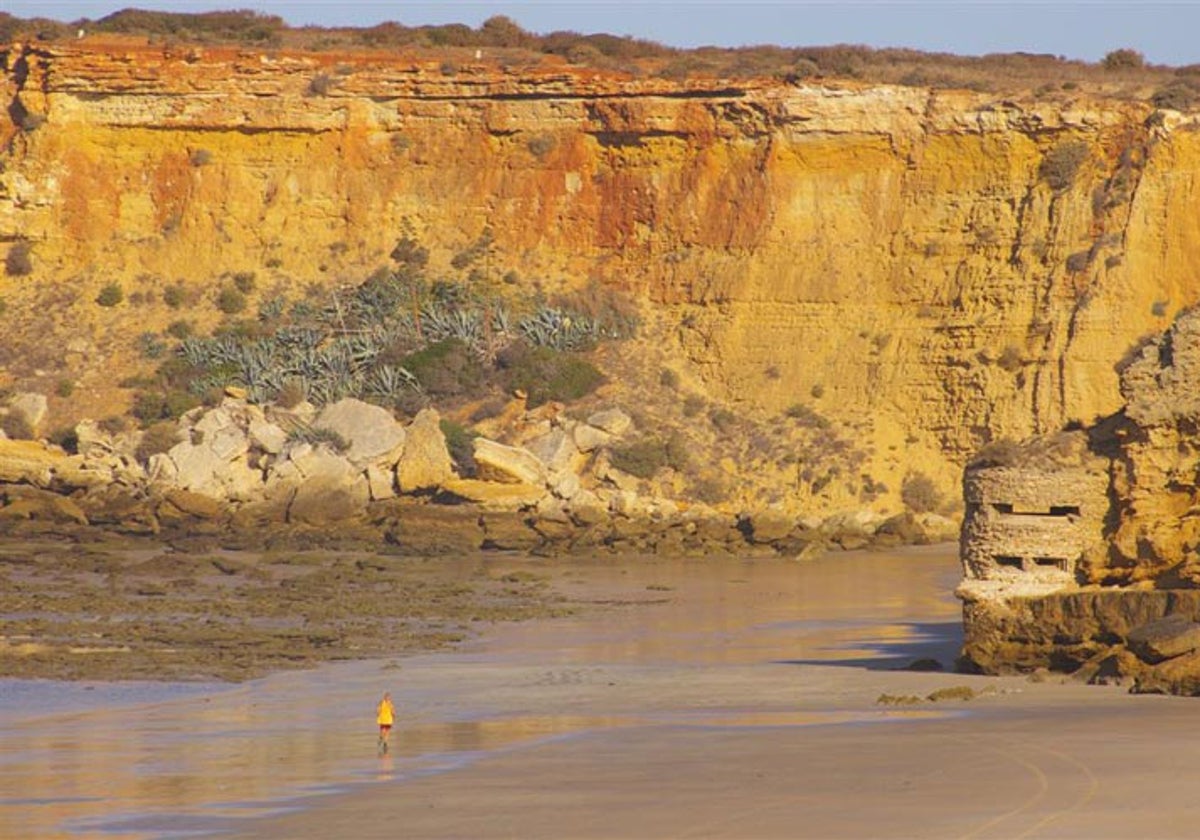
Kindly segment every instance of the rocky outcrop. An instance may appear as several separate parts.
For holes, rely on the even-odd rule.
[[[419,412],[408,427],[403,451],[396,466],[396,479],[400,492],[407,493],[436,490],[455,477],[452,460],[447,447],[445,437],[440,427],[440,418],[436,410],[427,408]]]
[[[182,539],[218,535],[245,545],[291,544],[297,540],[390,542],[395,552],[417,554],[489,550],[521,550],[548,553],[575,551],[686,554],[732,553],[807,558],[829,549],[945,539],[945,522],[930,516],[899,529],[869,511],[846,512],[825,518],[798,519],[782,507],[735,514],[663,495],[664,484],[638,478],[610,466],[609,450],[638,433],[629,415],[617,409],[594,413],[586,422],[571,418],[556,405],[521,411],[512,416],[503,436],[524,446],[477,437],[473,443],[478,476],[461,478],[455,471],[436,410],[424,409],[406,426],[382,408],[348,398],[319,410],[302,406],[288,410],[251,404],[233,389],[219,406],[187,412],[176,428],[144,433],[105,429],[89,420],[78,425],[76,455],[36,441],[0,440],[0,520],[8,531],[101,527],[134,534],[164,534]],[[151,443],[166,450],[148,454]]]
[[[1121,366],[1121,391],[1127,401],[1123,411],[1087,429],[984,451],[964,475],[965,516],[961,536],[964,579],[957,592],[964,601],[966,666],[990,672],[1041,667],[1075,668],[1105,660],[1107,671],[1130,677],[1138,689],[1193,693],[1200,684],[1200,658],[1194,653],[1200,643],[1200,530],[1196,514],[1200,509],[1200,402],[1200,310],[1182,313],[1165,335],[1143,342]]]

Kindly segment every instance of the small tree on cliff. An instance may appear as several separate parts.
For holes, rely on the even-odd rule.
[[[480,27],[480,32],[487,45],[499,47],[522,47],[529,46],[532,40],[531,36],[509,17],[502,15],[495,15],[484,21]]]
[[[1139,52],[1133,49],[1123,48],[1108,52],[1102,62],[1105,70],[1113,71],[1142,69],[1145,65],[1144,56]]]
[[[931,478],[926,474],[919,472],[912,472],[905,477],[901,490],[901,500],[908,509],[915,513],[927,513],[936,511],[942,506],[943,500],[942,495]]]

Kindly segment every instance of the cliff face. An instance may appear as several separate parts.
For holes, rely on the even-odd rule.
[[[874,455],[867,469],[894,482],[913,466],[943,477],[954,476],[964,455],[991,437],[1021,437],[1114,411],[1121,402],[1114,365],[1144,334],[1162,329],[1177,309],[1196,300],[1200,265],[1200,136],[1180,114],[1151,115],[1148,106],[1115,101],[1017,102],[980,94],[905,88],[628,80],[585,71],[425,65],[383,54],[309,56],[83,42],[70,47],[12,47],[3,57],[7,122],[0,124],[0,239],[31,242],[32,274],[0,278],[8,317],[36,325],[29,341],[14,340],[0,362],[0,385],[72,367],[84,410],[110,386],[113,360],[131,356],[134,335],[178,317],[153,297],[168,282],[209,290],[222,272],[256,271],[262,289],[356,282],[387,257],[408,225],[443,265],[491,228],[492,264],[550,288],[593,281],[630,291],[649,303],[651,338],[706,393],[750,411],[777,412],[801,402],[830,417],[857,422]],[[95,293],[113,279],[150,302],[118,312],[96,308]]]

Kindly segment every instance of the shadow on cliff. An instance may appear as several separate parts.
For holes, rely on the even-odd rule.
[[[902,639],[864,637],[861,641],[828,647],[828,657],[790,660],[776,660],[776,664],[813,665],[828,665],[861,668],[872,670],[938,670],[932,667],[913,668],[914,663],[939,663],[942,671],[953,671],[963,643],[963,628],[960,620],[940,622],[906,622],[887,625],[891,629],[902,627],[906,631]],[[846,657],[836,656],[838,651],[845,651]]]

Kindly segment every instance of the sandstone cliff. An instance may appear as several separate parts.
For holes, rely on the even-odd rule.
[[[175,318],[158,297],[169,282],[204,293],[193,314],[203,325],[217,322],[213,279],[225,272],[256,271],[263,290],[355,282],[386,259],[405,224],[431,245],[433,263],[445,265],[489,228],[494,236],[490,262],[549,289],[593,281],[632,292],[648,305],[646,342],[708,396],[766,418],[799,403],[854,426],[870,455],[862,470],[896,488],[914,464],[949,486],[968,452],[989,439],[1030,435],[1116,411],[1121,401],[1114,365],[1144,334],[1162,329],[1178,309],[1196,300],[1200,229],[1195,212],[1200,143],[1193,118],[1131,102],[1085,98],[1061,102],[909,87],[640,79],[560,67],[441,66],[386,53],[319,54],[148,46],[142,41],[85,41],[65,46],[14,45],[0,54],[7,118],[0,123],[0,239],[27,250],[30,271],[0,278],[8,345],[0,351],[0,383],[50,393],[61,378],[77,383],[70,398],[52,397],[52,412],[100,417],[120,401],[113,371],[138,367],[135,336]],[[97,308],[98,290],[114,280],[124,285],[128,306]],[[812,496],[827,507],[853,501],[846,492]]]

